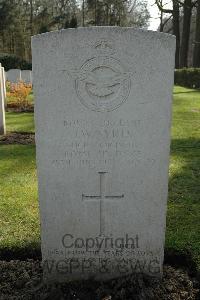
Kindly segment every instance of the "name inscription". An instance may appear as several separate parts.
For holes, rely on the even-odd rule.
[[[138,164],[143,159],[139,141],[141,132],[144,130],[144,123],[140,120],[128,120],[120,119],[116,121],[104,120],[98,123],[96,121],[76,119],[67,119],[63,121],[64,133],[64,137],[66,137],[62,142],[63,145],[62,150],[59,154],[59,158],[55,158],[52,162],[53,165],[57,167],[65,167],[69,166],[76,167],[82,167],[87,166],[91,168],[105,166],[109,166],[113,164],[115,160],[124,162],[122,164],[134,165]],[[156,160],[147,157],[145,162],[153,164]]]

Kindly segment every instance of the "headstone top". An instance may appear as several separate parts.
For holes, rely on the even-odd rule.
[[[168,33],[156,31],[147,30],[143,29],[130,27],[110,26],[90,26],[88,27],[84,27],[70,28],[52,31],[44,33],[38,34],[32,37],[32,41],[36,40],[37,39],[42,39],[50,37],[48,36],[67,34],[78,34],[84,32],[97,32],[101,34],[102,32],[106,33],[107,32],[122,33],[126,32],[127,33],[136,34],[141,36],[145,36],[159,38],[165,40],[169,38],[171,41],[171,39],[175,40],[176,39],[174,35]],[[100,39],[104,42],[105,40],[107,45],[107,39],[104,39],[104,37]],[[97,45],[98,46],[99,42]]]
[[[21,79],[21,70],[19,69],[11,69],[7,71],[6,74],[6,79],[12,83],[18,83]]]
[[[32,82],[32,71],[30,70],[21,70],[21,80],[26,83],[29,84],[33,83]]]

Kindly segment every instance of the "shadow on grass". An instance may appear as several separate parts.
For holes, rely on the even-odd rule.
[[[186,155],[189,159],[188,154],[185,150],[192,150],[190,149],[196,150],[200,150],[200,139],[193,138],[190,138],[186,139],[172,139],[171,144],[171,154],[177,154],[179,155],[182,150],[182,154],[181,155],[185,157]],[[199,154],[200,156],[200,153]]]
[[[192,253],[186,250],[184,251],[176,250],[172,248],[167,248],[165,249],[164,258],[164,264],[167,264],[172,266],[176,268],[181,268],[179,267],[186,269],[190,276],[198,276],[199,279],[200,277],[200,272],[196,263],[193,258]]]
[[[39,243],[30,243],[30,244],[23,248],[20,248],[16,247],[12,249],[8,248],[4,248],[0,249],[0,260],[10,261],[11,260],[20,260],[33,259],[37,259],[41,260],[42,256],[41,255],[41,248]]]
[[[169,185],[169,200],[167,220],[166,242],[165,251],[165,262],[175,266],[181,266],[186,268],[192,273],[196,273],[200,274],[200,183],[200,139],[192,138],[186,139],[173,139],[171,145],[171,159]]]
[[[188,91],[174,92],[173,93],[174,95],[178,94],[182,94],[193,93],[200,93],[200,90],[188,90]]]

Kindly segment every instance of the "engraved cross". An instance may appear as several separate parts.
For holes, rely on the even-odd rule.
[[[105,200],[113,200],[120,199],[124,198],[124,194],[120,195],[113,196],[111,195],[106,195],[106,173],[108,172],[98,172],[100,176],[100,191],[99,195],[88,195],[82,194],[82,200],[99,200],[99,204],[100,208],[99,210],[100,218],[100,236],[104,235],[105,233],[105,217],[103,211],[103,205]]]

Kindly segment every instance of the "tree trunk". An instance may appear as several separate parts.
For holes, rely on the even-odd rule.
[[[184,10],[183,24],[182,39],[181,43],[180,58],[180,66],[181,68],[189,66],[188,65],[188,51],[189,47],[190,29],[191,21],[192,5],[191,0],[186,0],[184,1],[184,5],[183,12]]]
[[[109,4],[108,3],[104,4],[106,5],[106,26],[110,25],[109,24]]]
[[[160,15],[160,26],[159,31],[162,32],[163,32],[163,26],[164,28],[163,23],[163,13],[161,10]]]
[[[95,5],[94,10],[95,16],[94,20],[95,18],[95,23],[94,21],[96,27],[97,25],[97,0],[95,0]]]
[[[197,8],[196,21],[195,38],[194,45],[193,62],[193,67],[200,67],[200,0],[197,0]]]
[[[163,12],[164,11],[160,10],[160,26],[159,31],[162,32],[163,32],[164,27],[163,29],[164,26],[163,25]],[[160,5],[163,6],[162,0],[160,1]]]
[[[33,0],[30,0],[30,26],[31,36],[33,36]]]
[[[84,28],[85,24],[85,0],[83,0],[82,5],[82,25]]]
[[[155,2],[157,6],[161,13],[160,22],[160,30],[162,33],[164,24],[163,23],[163,13],[171,14],[173,17],[172,24],[173,22],[173,33],[176,37],[176,48],[175,63],[175,67],[178,68],[179,68],[180,47],[180,32],[179,13],[179,1],[177,0],[172,0],[173,5],[173,9],[166,9],[163,7],[163,3],[162,0],[155,0]]]
[[[172,11],[173,19],[173,33],[176,37],[176,46],[175,63],[175,68],[178,69],[180,64],[180,31],[179,8],[179,4],[177,0],[173,0],[173,13]]]

